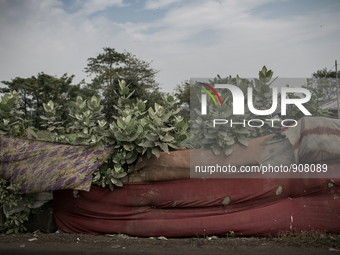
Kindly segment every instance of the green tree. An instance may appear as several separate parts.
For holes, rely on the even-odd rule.
[[[196,84],[194,82],[190,81],[185,81],[175,87],[175,94],[174,94],[177,100],[177,106],[180,107],[181,111],[180,109],[179,115],[181,115],[187,122],[190,118],[190,89],[192,86],[196,86]]]
[[[75,85],[71,85],[74,75],[69,76],[66,74],[58,78],[58,77],[49,75],[42,72],[35,76],[28,78],[23,78],[17,77],[9,81],[3,81],[1,82],[7,86],[0,89],[0,93],[7,93],[13,90],[18,91],[20,95],[20,110],[25,113],[25,118],[33,121],[32,125],[39,129],[41,120],[40,117],[44,112],[43,103],[47,104],[51,99],[56,105],[56,115],[66,122],[70,119],[68,114],[69,110],[69,102],[76,99],[77,95],[82,95],[85,99],[96,94],[96,92],[87,87],[83,88],[81,84]]]
[[[336,78],[336,72],[334,71],[327,70],[327,68],[322,68],[324,69],[318,70],[312,74],[312,77],[317,78]],[[338,71],[338,76],[340,76],[340,71]]]
[[[135,91],[131,98],[133,101],[138,97],[143,100],[148,100],[148,103],[153,105],[152,100],[160,100],[154,97],[161,92],[158,91],[158,85],[155,81],[155,75],[158,71],[150,67],[150,63],[147,62],[138,58],[130,52],[119,53],[115,49],[107,47],[103,47],[104,53],[100,54],[94,58],[88,58],[88,64],[84,71],[91,76],[95,76],[92,80],[92,84],[89,85],[90,88],[99,91],[103,99],[103,101],[105,117],[108,121],[116,111],[113,106],[116,105],[119,97],[115,92],[119,89],[118,79],[124,79],[129,86],[130,90]]]
[[[179,106],[185,104],[189,107],[190,105],[190,87],[194,85],[195,84],[190,84],[189,81],[185,81],[187,82],[182,82],[181,84],[176,86],[174,90],[175,90],[175,96],[178,101]]]
[[[238,143],[248,147],[249,142],[249,138],[259,137],[273,132],[280,127],[276,126],[272,127],[270,119],[278,119],[271,114],[258,116],[253,113],[246,106],[242,115],[234,114],[233,109],[234,104],[230,90],[223,90],[219,91],[222,103],[216,105],[211,98],[207,97],[207,114],[201,115],[201,91],[200,86],[193,86],[191,89],[191,105],[190,140],[191,148],[198,149],[212,149],[215,155],[222,153],[229,156],[233,150],[233,144]],[[259,72],[259,77],[253,81],[246,79],[242,79],[237,75],[234,79],[230,76],[226,78],[222,78],[218,75],[214,79],[209,81],[210,85],[219,84],[231,84],[237,87],[243,92],[245,106],[248,98],[247,90],[250,86],[253,90],[252,100],[254,105],[258,110],[270,109],[272,102],[272,89],[270,85],[272,81],[273,73],[264,66]],[[246,125],[218,125],[214,126],[212,119],[220,119],[231,120],[235,123],[241,123],[246,120],[255,119],[254,123],[263,123],[257,127]],[[273,125],[277,125],[276,121]]]
[[[14,90],[19,93],[19,98],[20,110],[23,111],[26,116],[27,116],[28,110],[33,107],[32,93],[31,88],[31,81],[32,80],[23,78],[17,77],[11,81],[3,81],[1,82],[7,86],[8,87],[0,88],[0,92],[4,94]]]
[[[322,103],[328,102],[335,99],[337,94],[336,83],[336,72],[334,71],[327,70],[327,68],[323,68],[325,69],[318,70],[312,74],[312,78],[309,81],[313,87],[321,92],[322,92],[321,98],[318,100]],[[340,78],[340,71],[338,71],[338,75]]]

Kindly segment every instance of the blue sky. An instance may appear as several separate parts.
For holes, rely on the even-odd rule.
[[[226,76],[257,77],[258,71],[265,65],[274,71],[274,75],[282,78],[309,77],[315,71],[326,67],[334,69],[334,59],[340,60],[340,1],[336,0],[313,1],[229,0],[221,1],[207,0],[184,1],[172,0],[55,0],[0,0],[0,81],[12,79],[16,77],[29,77],[40,72],[60,76],[65,73],[74,74],[76,83],[83,79],[90,80],[83,71],[89,57],[95,57],[105,47],[115,48],[119,52],[127,51],[148,62],[152,62],[151,66],[159,71],[156,78],[163,91],[172,92],[175,86],[193,77],[213,77],[217,75]]]

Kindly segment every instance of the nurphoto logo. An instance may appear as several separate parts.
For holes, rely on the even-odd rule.
[[[233,107],[233,115],[244,115],[245,113],[244,106],[245,96],[240,88],[231,84],[214,84],[215,88],[205,83],[199,82],[195,82],[203,86],[204,87],[196,86],[204,92],[201,95],[201,115],[207,115],[207,94],[211,97],[216,107],[218,104],[215,98],[216,96],[221,106],[223,105],[222,100],[216,89],[227,89],[232,93]],[[309,116],[312,114],[302,105],[309,101],[311,97],[310,91],[304,88],[300,88],[282,87],[280,91],[281,111],[281,116],[286,116],[287,112],[287,105],[294,105],[305,115]],[[267,119],[263,120],[259,119],[253,119],[236,122],[231,119],[230,120],[224,119],[213,119],[213,128],[217,125],[223,125],[229,123],[231,126],[236,125],[242,125],[244,128],[247,124],[250,127],[261,127],[264,125],[265,121],[271,123],[272,128],[275,121],[281,121],[281,126],[286,127],[293,127],[297,125],[297,121],[293,119],[286,119],[282,120],[276,119]],[[278,109],[278,87],[272,87],[272,106],[268,109],[263,110],[255,109],[253,99],[253,87],[247,87],[247,104],[249,111],[255,115],[262,116],[273,114]],[[306,96],[302,98],[287,98],[288,93],[300,93]],[[284,124],[289,122],[289,125]]]
[[[289,103],[296,106],[306,115],[312,115],[302,104],[307,102],[310,100],[311,96],[310,92],[306,89],[302,88],[298,88],[283,87],[281,90],[281,115],[286,115],[286,108]],[[228,89],[232,93],[233,103],[233,115],[244,115],[244,97],[243,93],[241,89],[234,85],[228,84],[215,84],[215,88],[220,89]],[[247,100],[248,107],[251,112],[256,115],[268,115],[274,113],[277,108],[278,88],[274,87],[272,89],[272,108],[265,110],[258,110],[254,108],[253,103],[253,88],[248,86],[247,91],[248,95]],[[216,101],[212,94],[206,89],[199,87],[197,87],[208,93],[206,94],[202,93],[201,96],[201,111],[202,115],[207,115],[207,94],[212,98],[216,105],[217,105]],[[293,99],[287,98],[287,93],[302,93],[306,95],[305,98],[298,98]],[[221,105],[222,105],[221,99],[216,90],[211,86],[207,84],[203,83],[199,83],[212,90],[219,100]]]

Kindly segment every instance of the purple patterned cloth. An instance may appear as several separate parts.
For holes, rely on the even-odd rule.
[[[45,141],[27,139],[18,137],[0,136],[0,176],[16,184],[22,184],[22,193],[34,193],[44,191],[67,189],[72,189],[89,191],[92,180],[92,173],[113,153],[114,148],[106,145],[104,150],[99,150],[94,147],[88,146],[75,146]]]

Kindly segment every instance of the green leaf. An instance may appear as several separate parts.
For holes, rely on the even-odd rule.
[[[150,117],[153,119],[155,118],[155,113],[151,107],[150,107],[148,111]]]
[[[82,144],[85,140],[85,139],[78,137],[77,137],[73,143],[74,145],[78,145]]]
[[[49,120],[50,119],[44,116],[40,116],[41,119],[45,120]]]
[[[160,155],[160,149],[156,147],[155,147],[153,148],[152,149],[152,154],[154,154],[158,159]]]
[[[84,125],[89,126],[90,122],[90,121],[89,117],[85,117],[84,124]]]
[[[148,160],[152,155],[152,152],[150,148],[149,147],[146,151]],[[143,152],[143,154],[144,154],[144,153]]]
[[[180,112],[180,108],[178,108],[174,111],[173,112],[174,116],[175,115],[179,113]]]
[[[124,143],[123,148],[128,151],[132,151],[135,147],[135,145],[133,144],[125,144]]]
[[[133,135],[129,137],[128,136],[128,141],[131,142],[135,141],[139,136],[141,134],[138,132]]]
[[[150,127],[152,130],[157,132],[157,128],[150,124],[147,126]]]
[[[80,110],[81,109],[85,109],[86,107],[86,100],[84,101],[80,104],[79,105]]]
[[[99,180],[101,176],[99,172],[92,180],[94,182]]]
[[[167,143],[155,142],[155,145],[160,147],[162,150],[163,151],[168,153],[169,151]]]
[[[121,164],[118,163],[114,165],[114,169],[117,173],[118,172],[123,169],[122,168]]]
[[[169,102],[173,102],[174,101],[174,97],[170,94],[168,94],[167,97],[167,101]]]
[[[135,90],[134,90],[125,98],[130,98],[135,92]]]
[[[150,133],[145,136],[149,141],[153,141],[153,142],[157,140],[158,136],[156,134]]]
[[[125,129],[125,123],[120,117],[117,121],[118,128],[119,127],[123,129]]]
[[[83,133],[79,133],[77,134],[79,138],[84,138],[85,139],[90,137],[90,134]]]
[[[234,132],[238,134],[244,134],[248,135],[250,133],[249,130],[245,129],[247,128],[242,127],[238,129],[234,129]]]
[[[118,178],[119,179],[124,177],[128,174],[125,172],[121,172],[123,173],[114,173],[112,174],[116,180],[116,182]]]
[[[138,153],[133,153],[132,157],[126,160],[127,164],[129,164],[129,165],[133,163],[137,160],[138,156]]]
[[[167,132],[174,130],[176,127],[168,127],[164,128],[161,128],[162,131]]]
[[[181,142],[182,141],[186,139],[187,137],[187,135],[185,134],[181,134],[177,139],[177,141]]]
[[[128,87],[124,87],[122,90],[123,95],[127,95],[129,92],[129,88]]]
[[[213,151],[213,152],[215,155],[219,155],[221,152],[221,147],[217,144],[213,144],[211,147]]]
[[[123,183],[119,180],[117,180],[117,183],[115,185],[119,187],[122,187],[123,185]]]
[[[104,147],[104,143],[103,145],[102,141],[100,141],[96,144],[96,148],[99,150],[104,150],[105,148]]]
[[[226,156],[230,155],[233,151],[233,146],[228,146],[224,148],[223,147],[223,151]]]
[[[38,139],[38,136],[37,135],[32,129],[28,128],[26,130],[26,134],[27,138],[31,139],[35,138],[33,139]]]
[[[141,111],[141,112],[145,110],[146,106],[144,102],[140,100],[139,102],[138,100],[137,106],[139,111]]]
[[[6,231],[6,234],[10,234],[14,232],[14,229],[10,229]]]
[[[173,138],[175,137],[167,135],[165,136],[161,139],[161,141],[166,142],[170,142],[175,139]]]
[[[175,124],[177,128],[183,128],[185,125],[185,121],[181,121],[179,122],[178,122]]]
[[[249,144],[249,142],[247,138],[243,135],[238,135],[237,138],[240,143],[245,146],[248,146]]]
[[[154,143],[155,142],[149,141],[145,141],[142,143],[138,144],[138,146],[145,147],[149,147],[150,148],[155,146]]]
[[[123,106],[126,105],[131,105],[131,100],[129,99],[123,99],[122,98],[121,103]]]
[[[163,122],[167,122],[169,118],[174,114],[170,111],[170,112],[167,113],[162,119]]]
[[[77,96],[76,101],[76,102],[78,105],[83,103],[82,97],[81,96]]]

